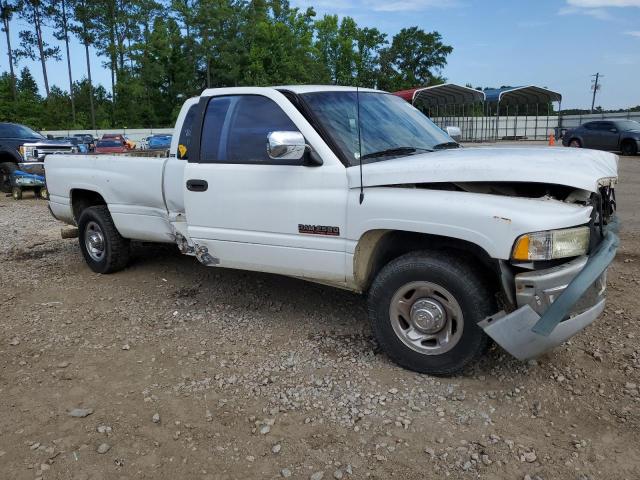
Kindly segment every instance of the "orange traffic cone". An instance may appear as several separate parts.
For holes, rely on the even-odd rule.
[[[555,136],[552,134],[550,134],[549,137],[548,145],[551,146],[555,146]]]

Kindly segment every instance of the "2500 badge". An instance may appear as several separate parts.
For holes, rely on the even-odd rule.
[[[299,224],[298,229],[299,233],[304,234],[322,235],[331,236],[339,236],[340,234],[339,227],[333,226],[313,225],[303,224]]]

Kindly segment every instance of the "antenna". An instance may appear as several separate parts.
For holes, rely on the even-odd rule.
[[[363,175],[362,166],[362,144],[361,139],[360,116],[359,86],[356,85],[356,91],[357,113],[357,121],[358,143],[358,154],[360,174],[360,187],[359,204],[362,204],[364,199]]]

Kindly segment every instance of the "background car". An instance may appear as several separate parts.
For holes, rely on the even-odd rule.
[[[78,138],[80,142],[86,145],[89,151],[93,151],[94,150],[96,141],[92,134],[74,134],[73,137]]]
[[[126,148],[130,150],[135,148],[136,144],[126,136],[122,134],[114,134],[108,133],[102,135],[102,140],[113,140],[121,142]]]
[[[95,152],[99,154],[116,153],[127,153],[128,149],[121,141],[112,139],[106,139],[102,138],[104,139],[98,141],[96,145]]]
[[[45,155],[51,153],[73,153],[75,146],[65,141],[48,139],[39,133],[24,125],[12,123],[0,122],[0,192],[8,193],[12,192],[11,175],[18,169],[27,173],[44,174],[44,165],[43,160]]]
[[[148,138],[148,149],[168,149],[171,145],[172,135],[154,135]]]
[[[636,155],[640,149],[640,123],[632,120],[600,120],[588,122],[574,129],[568,131],[564,133],[562,142],[564,146],[579,148],[587,148],[611,151],[620,151],[624,155]]]

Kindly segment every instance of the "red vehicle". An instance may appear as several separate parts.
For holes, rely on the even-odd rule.
[[[134,149],[135,147],[135,142],[132,141],[127,137],[121,134],[112,134],[106,133],[108,134],[103,134],[102,139],[103,140],[112,140],[117,141],[121,143],[128,149]]]
[[[97,142],[95,149],[95,153],[101,154],[114,153],[124,153],[128,151],[128,149],[122,142],[115,139],[102,139]]]

